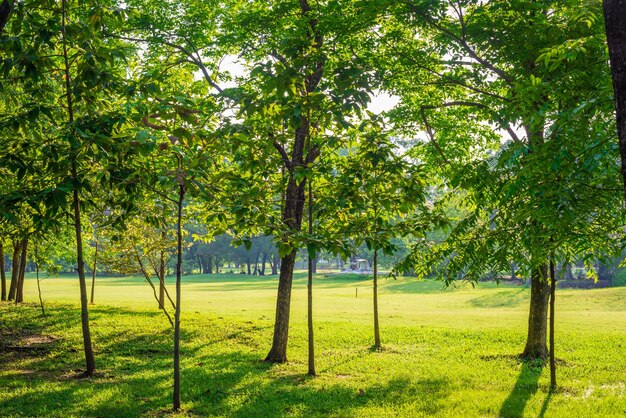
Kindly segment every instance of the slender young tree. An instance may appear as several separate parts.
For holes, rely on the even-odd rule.
[[[550,372],[550,385],[551,389],[555,389],[557,385],[556,374],[555,349],[555,328],[554,330],[555,322],[555,296],[556,280],[554,260],[552,257],[550,263],[550,323],[549,344],[549,348],[550,356],[549,354]]]
[[[311,254],[311,251],[308,251],[307,292],[307,316],[308,338],[308,376],[316,376],[315,363],[315,351],[314,336],[313,313],[313,265],[316,254]],[[313,236],[313,201],[312,178],[309,178],[308,185],[308,231],[309,235]]]
[[[5,260],[4,247],[0,237],[0,278],[1,294],[0,301],[7,301],[7,289]]]

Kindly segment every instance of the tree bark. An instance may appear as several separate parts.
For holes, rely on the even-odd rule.
[[[274,145],[280,153],[289,177],[285,191],[282,221],[291,230],[296,232],[301,230],[305,193],[306,179],[297,184],[294,176],[296,167],[302,167],[314,162],[319,154],[319,149],[310,147],[305,157],[305,146],[310,145],[310,121],[308,112],[302,112],[300,124],[295,130],[292,152],[290,157],[279,143],[275,142]],[[283,363],[288,359],[286,354],[288,335],[290,299],[294,268],[297,252],[295,248],[291,253],[281,259],[275,326],[272,346],[265,360],[269,362]],[[307,34],[308,40],[315,51],[320,51],[323,43],[323,38],[317,26],[317,19],[309,16],[312,10],[307,0],[300,0],[301,16],[306,19],[309,27]],[[307,95],[314,92],[317,88],[321,80],[325,62],[323,58],[318,58],[302,70],[306,74],[304,82]]]
[[[78,190],[77,157],[77,151],[73,151],[71,166],[71,173],[73,188],[73,199],[74,225],[76,238],[77,252],[77,267],[79,278],[80,295],[81,305],[81,319],[86,367],[85,376],[91,376],[95,370],[95,359],[92,346],[89,326],[88,303],[84,265],[82,238],[82,232],[80,202]],[[62,0],[62,19],[63,51],[65,82],[65,95],[67,103],[68,121],[71,129],[74,122],[73,103],[73,96],[71,86],[71,80],[70,67],[67,46],[66,19],[67,19],[67,0]]]
[[[316,376],[315,363],[315,353],[314,336],[313,319],[312,315],[313,311],[313,280],[314,258],[308,253],[308,271],[307,294],[307,315],[308,337],[308,376]],[[313,205],[312,182],[310,178],[308,185],[308,230],[310,236],[313,232]]]
[[[258,263],[260,255],[260,251],[257,251],[257,253],[255,257],[254,266],[253,275],[257,275],[259,274],[259,270]]]
[[[182,267],[182,211],[185,194],[185,185],[179,184],[179,198],[177,204],[177,254],[176,277],[176,298],[174,340],[174,377],[173,400],[173,410],[178,411],[181,405],[180,392],[180,327],[181,305],[181,289]]]
[[[555,332],[554,327],[555,321],[555,289],[556,285],[555,268],[553,260],[551,260],[550,263],[550,316],[549,352],[550,372],[550,385],[551,389],[555,389],[557,385],[556,376],[555,349]]]
[[[165,263],[165,253],[162,249],[160,252],[159,269],[159,308],[165,311]]]
[[[13,301],[15,298],[16,289],[19,276],[19,271],[21,248],[21,241],[13,241],[13,252],[11,270],[11,278],[8,295],[8,301]]]
[[[272,346],[264,361],[269,362],[282,363],[287,361],[286,351],[288,338],[289,324],[290,300],[292,284],[293,272],[297,251],[295,250],[283,258],[280,271],[276,309],[276,314]]]
[[[19,263],[18,277],[16,286],[15,299],[15,303],[23,303],[23,291],[25,275],[27,256],[28,238],[24,238],[22,241],[21,246],[20,265]]]
[[[37,248],[37,244],[35,244],[35,262],[36,276],[38,295],[40,303],[40,307],[42,312],[42,316],[44,317],[46,316],[45,311],[44,304],[42,296],[41,288],[40,284],[39,271],[38,255]]]
[[[548,279],[548,266],[544,264],[532,272],[531,283],[531,294],[528,325],[527,343],[521,356],[531,359],[544,359],[548,357],[548,350],[546,342],[547,328],[547,319],[550,290],[550,285]]]
[[[7,0],[3,0],[0,4],[0,37],[2,34],[5,26],[9,19],[14,5],[14,1]]]
[[[274,254],[271,258],[270,265],[271,269],[271,273],[272,275],[276,275],[278,274],[279,262],[279,256],[276,254]]]
[[[261,263],[260,276],[265,276],[265,272],[267,259],[267,253],[265,252],[263,252],[262,260]]]
[[[624,196],[626,204],[626,0],[604,0],[603,5],[606,35],[607,39],[612,77],[616,111],[616,119],[621,158],[621,170],[624,189]]]
[[[377,261],[378,249],[374,249],[373,272],[373,296],[374,318],[374,340],[375,338],[374,348],[379,349],[381,348],[381,344],[379,328],[378,302],[377,288],[378,284],[377,280],[378,278]]]
[[[0,241],[0,282],[1,292],[0,301],[7,301],[7,285],[6,281],[5,262],[4,258],[5,258],[3,245]]]
[[[97,261],[99,246],[98,240],[96,238],[95,249],[94,258],[92,272],[91,294],[90,297],[90,304],[93,305],[95,304],[95,286],[97,271]]]
[[[208,274],[213,274],[213,256],[211,255],[209,255],[207,259],[207,270]]]

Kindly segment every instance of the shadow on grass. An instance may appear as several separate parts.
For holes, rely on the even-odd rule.
[[[538,389],[538,382],[543,369],[542,363],[523,361],[521,371],[514,386],[512,391],[502,405],[498,415],[501,417],[520,417],[524,415],[523,413],[527,403],[534,396]]]
[[[548,406],[554,393],[554,388],[551,387],[543,402],[542,407],[539,413],[538,418],[542,418],[544,417],[546,412],[547,412]]]
[[[11,313],[0,318],[0,325],[5,326],[8,319],[28,329],[28,335],[57,335],[48,350],[34,350],[28,357],[14,358],[11,364],[6,364],[6,353],[0,352],[0,384],[3,388],[0,398],[1,415],[58,416],[97,416],[118,417],[167,414],[171,408],[172,378],[172,351],[171,330],[154,319],[160,314],[101,307],[93,310],[95,318],[92,328],[98,370],[94,378],[76,379],[83,361],[79,311],[74,307],[54,306],[48,319],[40,319],[30,306],[0,313]],[[267,328],[253,324],[243,325],[196,316],[197,323],[182,331],[182,390],[185,412],[202,416],[233,416],[237,417],[335,414],[349,417],[364,408],[386,405],[399,408],[420,399],[419,405],[414,407],[416,415],[435,414],[450,393],[450,383],[443,379],[414,379],[396,377],[386,381],[362,384],[323,378],[309,379],[291,365],[272,365],[259,361],[259,351],[254,349],[254,339],[266,338]],[[246,333],[252,334],[249,342]]]

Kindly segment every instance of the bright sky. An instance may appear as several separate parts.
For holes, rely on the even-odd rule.
[[[379,92],[379,93],[371,97],[371,101],[366,109],[376,114],[392,109],[397,104],[400,99],[396,96],[391,96],[384,92]],[[227,55],[221,63],[220,70],[226,70],[234,77],[239,77],[246,74],[246,70],[238,61],[236,56],[232,55]],[[233,81],[222,83],[222,87],[233,87],[237,84]],[[196,75],[198,78],[202,78],[201,72],[197,70]]]

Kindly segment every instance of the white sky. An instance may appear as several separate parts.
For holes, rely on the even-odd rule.
[[[399,101],[398,96],[391,96],[384,92],[379,92],[372,96],[371,97],[371,101],[368,105],[366,109],[376,114],[392,109]],[[240,77],[246,75],[246,70],[244,66],[239,63],[236,56],[228,54],[220,64],[220,70],[229,72],[232,77]],[[223,82],[221,87],[232,87],[236,86],[235,81]],[[196,77],[202,78],[201,71],[196,71]]]

